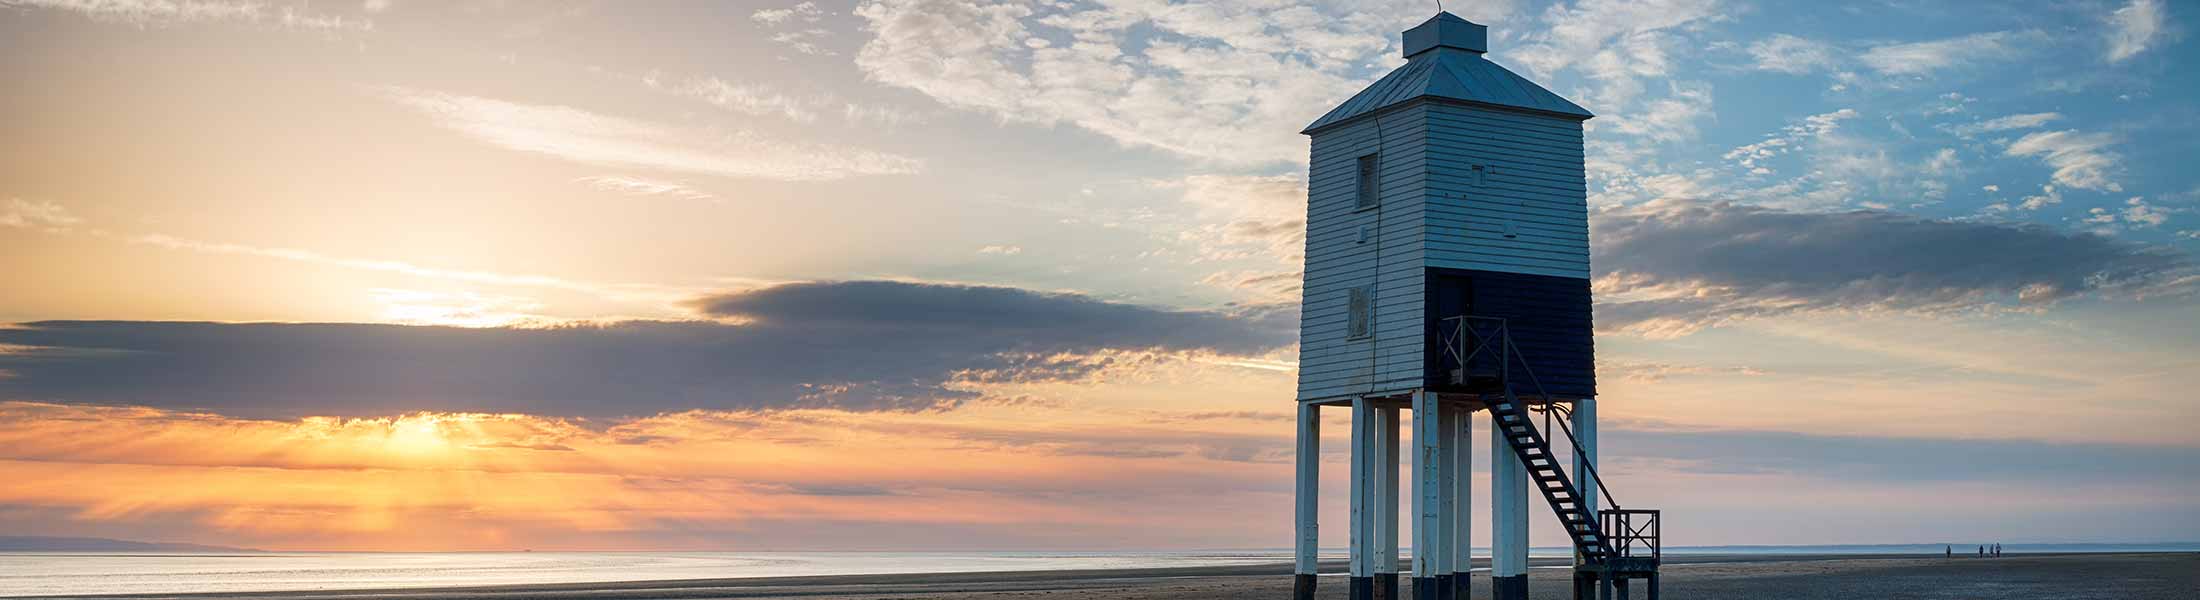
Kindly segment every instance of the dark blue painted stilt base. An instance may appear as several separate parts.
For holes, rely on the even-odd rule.
[[[1349,587],[1348,596],[1350,600],[1374,600],[1374,577],[1360,577],[1349,577]]]
[[[1492,600],[1528,600],[1528,577],[1524,575],[1502,577],[1492,577]]]
[[[1294,578],[1294,600],[1311,600],[1315,597],[1317,577],[1313,574],[1296,574]]]
[[[1453,580],[1454,576],[1450,574],[1441,574],[1434,577],[1435,600],[1457,600],[1454,594]]]
[[[1403,600],[1399,592],[1399,575],[1395,573],[1377,573],[1376,578],[1376,590],[1375,600]]]
[[[1446,600],[1471,600],[1471,574],[1467,572],[1456,572],[1450,577],[1451,591]]]
[[[1434,577],[1414,577],[1412,579],[1414,600],[1440,600],[1438,593],[1439,588]]]

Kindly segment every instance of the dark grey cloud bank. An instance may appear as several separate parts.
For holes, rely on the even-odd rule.
[[[1643,429],[1609,425],[1600,435],[1600,450],[1625,461],[1654,461],[1691,472],[1734,474],[1787,474],[1848,481],[1899,482],[1944,482],[1967,481],[2086,484],[2115,484],[2159,481],[2200,482],[2200,447],[2137,444],[2079,443],[2008,439],[1958,439],[1809,434],[1793,432],[1738,430],[1677,430]]]
[[[920,410],[973,398],[974,394],[947,385],[974,372],[1022,379],[1075,377],[1098,365],[1036,361],[1030,356],[1118,349],[1254,353],[1286,345],[1296,339],[1288,315],[1176,311],[1010,288],[867,281],[793,284],[699,299],[696,306],[707,314],[737,318],[741,323],[639,321],[542,329],[424,327],[370,324],[285,324],[52,320],[0,329],[0,344],[35,347],[29,351],[0,354],[0,398],[204,410],[237,416],[378,415],[417,410],[505,412],[602,417],[631,416],[698,408],[731,409],[834,407],[862,410]]]
[[[2086,295],[2125,297],[2190,293],[2194,265],[2182,251],[2129,243],[2096,234],[2003,223],[1936,220],[1882,211],[1806,213],[1746,205],[1668,202],[1600,211],[1592,220],[1592,258],[1599,277],[1598,322],[1605,329],[1655,328],[1682,332],[1728,320],[1827,309],[1941,311],[1995,306],[2040,305]],[[1651,299],[1628,296],[1647,291],[1667,292]]]

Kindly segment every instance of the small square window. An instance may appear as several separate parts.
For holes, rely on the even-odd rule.
[[[1349,289],[1348,312],[1348,337],[1354,339],[1365,338],[1371,336],[1372,306],[1372,300],[1373,291],[1372,286],[1362,286]]]
[[[1377,155],[1370,154],[1358,158],[1356,176],[1356,209],[1369,209],[1380,205],[1379,163]]]

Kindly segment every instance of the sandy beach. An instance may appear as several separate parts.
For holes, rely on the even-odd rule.
[[[2021,598],[2167,600],[2200,597],[2200,553],[2015,555],[2000,558],[1862,555],[1773,556],[1751,555],[1698,555],[1670,558],[1663,584],[1665,597],[1680,599],[1822,598],[2015,599]],[[1291,580],[1286,564],[1236,567],[692,580],[555,585],[196,595],[85,596],[89,598],[256,598],[272,600],[347,599],[410,599],[507,600],[603,598],[626,599],[794,598],[823,600],[860,599],[1037,598],[1076,600],[1272,599],[1289,597]],[[1536,599],[1567,597],[1567,570],[1540,567],[1531,573],[1531,588]],[[1321,598],[1345,598],[1342,577],[1324,577]],[[1486,597],[1489,585],[1477,574],[1476,598]],[[1325,565],[1325,573],[1340,569],[1342,565]],[[1539,561],[1537,566],[1558,566],[1552,561]]]

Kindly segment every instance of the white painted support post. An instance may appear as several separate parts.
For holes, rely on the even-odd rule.
[[[1495,429],[1503,426],[1494,424],[1491,437],[1492,553],[1492,598],[1496,600],[1526,600],[1528,544],[1528,477],[1526,470],[1502,433]]]
[[[1318,512],[1320,445],[1320,404],[1300,403],[1298,407],[1298,421],[1296,455],[1295,518],[1295,543],[1294,600],[1312,600],[1318,573]]]
[[[1597,428],[1596,401],[1592,397],[1576,400],[1571,412],[1572,430],[1580,449],[1574,456],[1573,474],[1580,492],[1582,506],[1589,512],[1592,524],[1598,524],[1599,479],[1590,475],[1589,471],[1595,467],[1597,451]],[[1576,564],[1580,564],[1580,558],[1577,553]]]
[[[1450,539],[1443,526],[1445,519],[1445,491],[1448,487],[1444,469],[1444,441],[1448,436],[1435,394],[1422,389],[1412,394],[1412,404],[1414,441],[1412,494],[1413,536],[1412,574],[1416,600],[1437,600],[1437,575],[1448,573],[1449,564],[1445,559],[1444,546]]]
[[[1473,499],[1472,450],[1472,434],[1473,414],[1463,405],[1453,409],[1450,425],[1452,441],[1453,493],[1452,507],[1454,520],[1448,529],[1452,532],[1453,540],[1451,557],[1452,563],[1454,599],[1467,600],[1471,598],[1472,543],[1471,508]]]
[[[1455,483],[1458,477],[1455,445],[1456,441],[1455,422],[1457,418],[1456,410],[1439,399],[1435,404],[1437,422],[1435,427],[1438,476],[1436,480],[1437,511],[1436,530],[1430,537],[1436,550],[1432,558],[1432,570],[1436,588],[1428,597],[1437,600],[1452,600],[1454,555],[1459,551],[1455,544],[1456,515],[1458,508]]]
[[[1399,512],[1400,426],[1400,410],[1393,405],[1376,410],[1381,416],[1379,478],[1378,493],[1380,497],[1377,533],[1381,540],[1374,570],[1378,578],[1376,598],[1380,600],[1397,600],[1398,561],[1400,557]]]
[[[1377,456],[1374,450],[1376,418],[1369,399],[1357,398],[1352,401],[1350,468],[1351,473],[1349,553],[1350,597],[1354,600],[1367,600],[1375,546],[1373,542],[1375,505],[1373,497],[1375,470],[1373,463]]]

